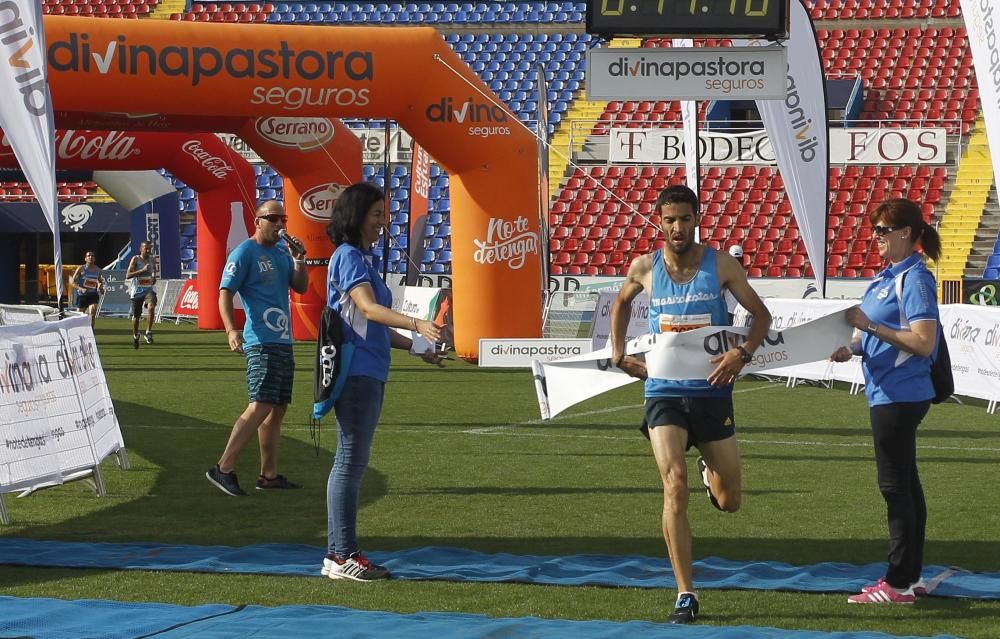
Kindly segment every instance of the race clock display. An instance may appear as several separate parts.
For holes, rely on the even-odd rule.
[[[591,34],[607,36],[622,35],[654,35],[676,37],[736,36],[741,37],[759,36],[771,39],[786,39],[788,32],[788,0],[586,0],[586,31]]]

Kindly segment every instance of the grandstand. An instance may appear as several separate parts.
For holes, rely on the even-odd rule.
[[[176,0],[46,0],[45,11],[52,14],[245,23],[299,23],[337,25],[431,25],[439,28],[447,42],[521,120],[530,123],[537,115],[538,100],[547,101],[550,162],[549,246],[552,275],[621,276],[634,256],[657,246],[656,231],[645,222],[659,188],[684,179],[684,167],[668,165],[612,165],[598,153],[611,127],[680,128],[679,103],[643,101],[586,102],[583,87],[586,49],[607,46],[670,46],[661,38],[609,41],[584,34],[583,2],[368,3],[360,2],[268,3],[193,2],[185,12]],[[831,112],[831,126],[882,128],[942,127],[948,134],[947,164],[833,165],[830,173],[827,277],[870,278],[880,267],[866,214],[873,205],[888,197],[908,197],[921,203],[928,221],[940,224],[946,255],[939,266],[941,279],[997,278],[1000,260],[997,230],[1000,210],[989,184],[992,174],[978,107],[979,94],[958,0],[812,0],[805,3],[816,24],[826,78],[856,82],[858,89],[842,112]],[[714,248],[742,244],[751,277],[812,277],[815,266],[807,261],[780,173],[771,165],[703,166],[702,171],[702,239]],[[450,211],[448,174],[433,165],[428,221],[422,250],[417,253],[421,273],[450,273]],[[364,176],[386,189],[391,199],[389,271],[405,273],[410,181],[408,164],[383,165],[366,165]],[[197,269],[193,218],[198,194],[175,180],[181,195],[184,267]],[[269,166],[257,166],[257,198],[283,198],[282,179]],[[60,183],[61,200],[77,200],[99,196],[93,183]],[[0,200],[25,201],[33,198],[26,183],[2,182]],[[702,103],[698,116],[704,127],[728,124],[716,104]],[[535,69],[541,69],[549,85],[545,96],[538,95]],[[382,123],[352,121],[348,126],[373,129]]]

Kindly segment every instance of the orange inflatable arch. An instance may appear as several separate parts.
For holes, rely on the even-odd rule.
[[[538,202],[537,146],[534,137],[432,28],[327,27],[148,21],[121,21],[48,15],[44,20],[48,53],[49,79],[55,110],[88,113],[168,114],[178,116],[388,118],[398,121],[450,174],[454,307],[457,352],[462,358],[477,359],[479,338],[540,337],[542,296]],[[301,215],[302,198],[286,197],[286,208],[291,216]]]

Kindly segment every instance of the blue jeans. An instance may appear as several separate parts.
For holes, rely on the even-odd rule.
[[[342,393],[334,406],[338,427],[337,448],[327,487],[328,515],[328,552],[344,557],[358,551],[356,532],[357,516],[361,483],[369,461],[372,442],[384,399],[384,382],[366,376],[352,376],[347,379]]]

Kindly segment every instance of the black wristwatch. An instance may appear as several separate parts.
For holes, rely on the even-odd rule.
[[[742,345],[738,345],[737,350],[739,351],[741,360],[744,365],[752,362],[753,358],[752,354],[747,351]]]

